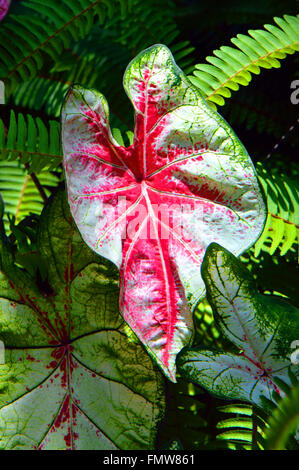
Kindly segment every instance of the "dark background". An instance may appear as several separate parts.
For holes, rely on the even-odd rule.
[[[122,130],[133,129],[133,116],[131,107],[122,88],[122,76],[128,62],[142,49],[156,43],[163,42],[171,48],[173,43],[189,40],[193,50],[189,55],[188,60],[177,60],[184,72],[190,73],[195,64],[205,62],[205,58],[222,45],[232,45],[230,39],[240,33],[246,34],[249,29],[260,29],[267,23],[273,24],[273,17],[286,14],[295,15],[298,11],[298,3],[294,0],[247,0],[243,1],[227,0],[216,3],[210,1],[184,0],[175,0],[171,2],[164,0],[158,2],[154,11],[157,16],[155,28],[142,23],[139,13],[133,10],[129,19],[109,22],[103,41],[109,40],[109,47],[104,48],[98,37],[96,24],[91,36],[83,41],[86,55],[86,45],[95,55],[95,63],[100,61],[103,55],[108,54],[100,67],[95,66],[95,74],[99,68],[98,76],[93,86],[101,91],[106,95],[112,111],[112,125]],[[292,176],[296,176],[296,148],[298,144],[298,127],[289,132],[290,127],[296,125],[299,107],[290,102],[292,80],[298,79],[298,55],[294,54],[281,61],[281,69],[262,70],[260,76],[254,75],[249,86],[242,87],[227,100],[225,106],[218,106],[218,112],[228,121],[244,144],[254,162],[261,161],[269,168],[275,158],[275,166]],[[118,41],[124,29],[134,27],[145,35],[137,45],[132,47],[134,32],[128,46],[119,43]],[[21,99],[15,99],[13,95],[6,106],[2,107],[2,118],[8,119],[11,106],[19,112],[35,114],[31,107],[27,109]],[[179,33],[175,40],[168,43],[163,28],[166,13],[170,15]],[[59,102],[54,111],[49,108],[49,103],[36,103],[36,115],[57,118],[59,114]],[[14,0],[11,5],[10,14],[26,11],[25,2],[21,0]],[[143,5],[144,11],[151,8],[156,1],[144,0]],[[49,72],[46,65],[53,67],[53,64],[45,64],[39,75],[45,78]],[[57,76],[59,81],[66,72],[60,70],[57,63]],[[81,81],[79,76],[79,82],[86,86],[88,82]],[[118,50],[118,58],[113,58],[116,50]],[[278,148],[273,152],[274,146],[279,143]],[[17,89],[16,98],[21,93]],[[60,61],[65,62],[65,56]]]

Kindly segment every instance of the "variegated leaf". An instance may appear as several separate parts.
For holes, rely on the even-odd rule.
[[[175,358],[179,350],[190,342],[193,332],[192,318],[187,302],[192,310],[204,294],[204,285],[200,275],[200,268],[206,248],[210,242],[215,241],[230,249],[234,254],[239,254],[253,244],[261,232],[265,218],[265,208],[253,165],[245,149],[226,122],[206,104],[204,99],[176,65],[169,50],[164,45],[156,45],[142,52],[129,64],[124,77],[124,87],[134,107],[136,120],[133,144],[128,148],[118,145],[112,136],[109,125],[108,105],[103,95],[93,90],[86,90],[78,86],[73,87],[68,94],[62,112],[62,140],[69,201],[73,216],[86,243],[98,253],[114,262],[120,270],[121,282],[120,305],[123,316],[171,380],[175,381]]]
[[[153,449],[159,420],[163,411],[163,378],[139,342],[130,342],[124,332],[123,321],[118,310],[118,274],[113,265],[90,250],[82,240],[69,213],[64,193],[57,195],[42,213],[39,230],[39,249],[44,260],[48,261],[48,275],[46,280],[34,279],[15,265],[8,244],[0,232],[0,449],[84,450]]]
[[[284,394],[275,383],[276,377],[290,384],[288,372],[290,367],[294,374],[299,374],[299,366],[291,363],[292,342],[299,338],[299,310],[278,297],[260,294],[257,290],[252,277],[239,260],[226,250],[213,242],[208,248],[202,266],[202,275],[206,285],[208,299],[213,309],[215,318],[223,332],[237,347],[240,351],[239,355],[220,351],[203,350],[199,347],[192,349],[186,348],[179,356],[177,362],[181,374],[185,377],[206,388],[212,393],[223,398],[238,399],[247,401],[262,407],[263,403],[261,396],[271,399],[274,390],[280,394]]]

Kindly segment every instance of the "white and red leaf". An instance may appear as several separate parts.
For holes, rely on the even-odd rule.
[[[86,243],[98,253],[114,262],[120,270],[121,278],[120,306],[122,315],[158,362],[170,379],[175,381],[175,358],[180,349],[191,341],[193,329],[191,312],[205,292],[199,269],[207,246],[214,241],[239,254],[253,244],[263,229],[265,217],[265,208],[253,165],[244,147],[224,120],[208,106],[202,97],[176,65],[169,50],[164,45],[156,45],[142,52],[129,64],[124,77],[125,89],[134,106],[136,121],[133,144],[127,148],[117,145],[110,132],[107,102],[100,93],[76,86],[71,89],[62,110],[62,138],[69,202],[74,219]]]

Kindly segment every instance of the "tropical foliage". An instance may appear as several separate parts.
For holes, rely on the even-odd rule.
[[[48,2],[37,0],[0,1],[0,94],[0,149],[0,449],[144,449],[298,449],[298,391],[299,295],[297,290],[299,226],[298,166],[296,162],[298,94],[295,89],[298,78],[299,18],[296,1],[227,1],[212,9],[210,3],[191,0],[55,0]],[[132,237],[123,237],[123,225],[115,223],[115,214],[140,210],[144,207]],[[165,223],[151,209],[157,205],[169,206],[175,200],[177,213]],[[182,199],[193,208],[184,218],[179,212]],[[114,217],[112,227],[104,225],[105,216]],[[152,231],[152,240],[142,236],[145,227]],[[125,203],[117,199],[124,187]],[[158,235],[163,227],[168,237]],[[132,227],[132,219],[124,221]]]

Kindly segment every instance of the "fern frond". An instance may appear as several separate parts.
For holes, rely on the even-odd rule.
[[[77,41],[88,34],[96,16],[102,24],[107,16],[111,18],[116,9],[122,8],[122,13],[127,7],[127,0],[74,0],[70,1],[53,0],[46,4],[40,0],[30,0],[24,3],[26,14],[19,14],[11,15],[0,30],[0,77],[6,85],[6,93],[10,93],[18,82],[28,80],[35,76],[37,71],[41,69],[46,57],[50,56],[54,63],[61,53],[73,40]],[[11,40],[12,34],[15,39]]]
[[[285,450],[287,447],[288,440],[291,434],[296,433],[295,439],[299,442],[299,383],[297,378],[293,377],[294,388],[290,388],[286,383],[279,384],[280,388],[282,385],[286,394],[284,398],[278,400],[272,411],[271,415],[265,427],[265,447],[269,450]],[[295,445],[298,451],[299,445]],[[293,442],[290,446],[294,447]]]
[[[59,134],[60,126],[58,121],[49,121],[47,126],[39,117],[34,118],[30,115],[25,116],[20,113],[16,116],[13,110],[11,112],[9,126],[7,130],[2,120],[0,120],[0,160],[20,160],[23,164],[28,163],[32,172],[38,173],[45,167],[51,170],[59,166],[61,161],[60,139]]]
[[[68,88],[74,83],[78,83],[87,88],[94,88],[98,89],[109,98],[110,103],[116,102],[118,110],[127,105],[121,85],[121,79],[125,66],[131,59],[129,51],[124,47],[114,42],[115,36],[109,31],[96,25],[85,40],[77,43],[71,48],[63,51],[63,53],[49,71],[43,69],[39,71],[35,78],[19,84],[14,91],[13,101],[16,105],[29,108],[38,111],[43,110],[48,116],[59,117],[63,100]]]
[[[219,49],[214,51],[213,56],[209,56],[205,59],[209,64],[197,64],[192,76],[189,76],[190,81],[202,91],[208,101],[217,105],[225,105],[225,98],[230,98],[231,92],[238,90],[240,85],[247,86],[252,78],[252,74],[260,74],[260,68],[276,68],[280,67],[280,60],[285,58],[288,54],[292,54],[299,49],[299,15],[295,16],[286,15],[282,18],[274,17],[275,25],[266,24],[263,29],[248,31],[249,35],[240,34],[230,40],[236,47],[223,46]]]
[[[243,450],[259,449],[263,449],[263,433],[262,429],[264,422],[262,418],[258,415],[256,410],[251,405],[243,404],[229,404],[218,408],[218,411],[229,415],[229,417],[221,420],[217,424],[217,429],[221,430],[217,436],[217,440],[225,441],[229,449],[236,450],[245,449]]]
[[[267,199],[268,213],[266,224],[262,234],[256,243],[254,255],[257,258],[261,250],[267,251],[272,256],[278,247],[280,250],[280,255],[283,256],[290,250],[293,245],[299,241],[299,193],[298,184],[287,176],[271,174],[264,169],[260,163],[257,166],[259,178],[264,190]]]
[[[28,80],[18,85],[14,93],[14,102],[23,107],[28,106],[32,109],[38,110],[43,109],[50,115],[55,117],[59,115],[62,101],[68,87],[73,83],[78,83],[87,88],[97,88],[109,99],[112,114],[112,118],[116,117],[125,124],[124,128],[132,125],[123,118],[128,115],[128,103],[122,89],[121,79],[126,66],[137,52],[157,42],[164,43],[170,47],[176,60],[185,71],[189,72],[193,61],[191,55],[194,49],[189,41],[177,42],[176,39],[179,33],[174,17],[175,4],[171,1],[166,2],[169,13],[161,22],[161,3],[156,0],[149,0],[145,9],[143,0],[133,0],[131,11],[124,22],[121,12],[116,11],[111,20],[107,21],[104,28],[98,24],[94,24],[86,38],[77,42],[72,42],[69,48],[64,50],[50,70],[41,69],[33,80]],[[119,122],[115,121],[113,125],[120,126]],[[169,30],[174,33],[169,35]]]
[[[35,184],[23,165],[15,161],[0,161],[0,192],[3,198],[5,206],[5,213],[15,218],[16,224],[26,216],[32,213],[39,214],[43,208],[44,202]],[[39,176],[39,180],[47,196],[50,196],[50,188],[56,187],[59,181],[59,177],[48,171],[43,173]],[[8,230],[8,222],[7,218],[4,222],[6,226]]]
[[[55,76],[43,77],[37,75],[35,78],[18,84],[14,91],[13,98],[13,103],[11,100],[10,104],[36,111],[40,111],[43,110],[47,115],[55,118],[59,118],[62,103],[69,87],[72,84]]]
[[[193,69],[192,65],[193,61],[189,54],[196,49],[191,45],[189,41],[177,41],[179,33],[175,17],[178,6],[173,0],[165,0],[163,3],[163,10],[168,13],[161,18],[161,2],[158,0],[147,0],[145,9],[144,0],[133,0],[131,12],[124,23],[121,18],[115,18],[107,24],[108,28],[119,32],[118,43],[127,47],[129,43],[131,49],[133,46],[133,56],[142,50],[156,43],[162,43],[171,48],[176,61],[183,70],[187,73]]]

